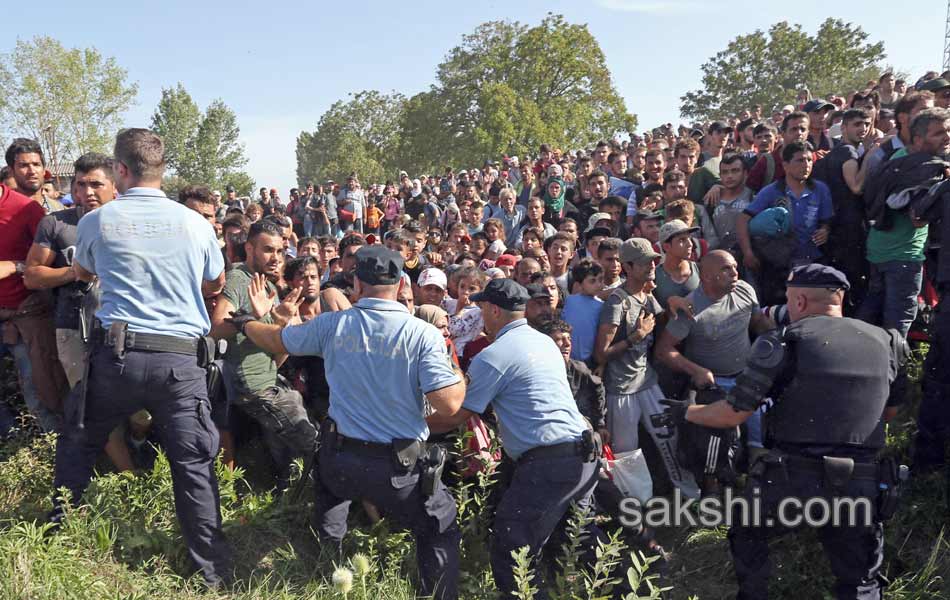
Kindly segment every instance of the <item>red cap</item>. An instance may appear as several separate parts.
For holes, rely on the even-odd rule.
[[[495,267],[515,267],[519,261],[520,257],[513,255],[508,254],[504,254],[495,259]]]

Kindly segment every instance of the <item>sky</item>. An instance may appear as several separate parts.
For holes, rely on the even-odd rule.
[[[137,103],[125,116],[126,126],[148,126],[163,89],[181,82],[202,109],[218,97],[235,111],[249,162],[246,169],[259,186],[278,187],[283,198],[296,183],[295,137],[303,130],[313,131],[321,115],[332,103],[360,90],[397,91],[407,96],[426,90],[435,80],[435,68],[465,35],[487,20],[511,20],[534,26],[549,12],[562,14],[571,23],[586,23],[603,50],[616,88],[643,128],[679,120],[679,96],[701,85],[701,65],[734,38],[785,20],[800,24],[812,35],[825,18],[834,17],[862,26],[871,42],[884,41],[887,56],[884,63],[915,77],[941,66],[948,4],[941,0],[831,2],[819,0],[776,2],[769,0],[622,0],[406,1],[284,2],[173,0],[157,3],[102,0],[94,6],[74,1],[54,0],[44,3],[41,15],[30,3],[11,3],[2,11],[6,34],[0,45],[0,52],[10,52],[18,39],[50,34],[69,47],[94,47],[117,60],[139,87]]]

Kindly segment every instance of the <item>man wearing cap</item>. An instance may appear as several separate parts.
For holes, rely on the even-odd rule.
[[[495,341],[476,356],[468,370],[470,382],[462,408],[455,415],[445,414],[439,409],[427,419],[434,432],[452,430],[473,415],[483,413],[491,404],[499,422],[499,432],[506,454],[515,464],[511,484],[496,509],[491,550],[491,565],[495,582],[502,595],[509,597],[516,589],[512,552],[528,545],[532,559],[536,557],[572,504],[576,503],[582,509],[590,505],[592,492],[597,482],[599,443],[581,415],[571,393],[563,358],[554,340],[530,327],[524,317],[529,294],[526,289],[509,278],[490,281],[483,291],[471,297],[482,309],[486,332]],[[596,543],[598,531],[590,524],[588,542]]]
[[[772,331],[756,340],[734,388],[721,400],[705,406],[687,406],[685,402],[667,401],[669,421],[680,424],[686,421],[707,427],[733,428],[749,419],[768,396],[775,400],[767,415],[772,448],[751,467],[747,497],[760,499],[763,521],[781,515],[776,508],[788,498],[844,498],[854,500],[852,512],[836,515],[842,526],[825,526],[817,531],[836,578],[835,593],[838,598],[880,598],[883,580],[880,569],[883,559],[883,524],[896,507],[897,467],[891,460],[877,461],[885,440],[882,416],[890,399],[900,400],[903,370],[908,350],[899,332],[881,329],[842,315],[842,302],[849,285],[844,274],[830,267],[815,264],[794,268],[787,283],[788,311],[792,324]],[[770,566],[768,539],[790,531],[787,527],[738,522],[728,533],[741,598],[767,598]]]
[[[539,281],[536,283],[530,283],[524,286],[528,293],[529,297],[526,303],[525,313],[525,317],[529,325],[536,327],[540,327],[543,323],[551,320],[556,317],[556,304],[555,297],[549,289]]]
[[[682,221],[678,219],[673,219],[663,224],[659,231],[659,240],[663,253],[663,260],[656,272],[656,288],[652,293],[664,307],[671,296],[685,296],[698,287],[700,282],[698,266],[694,260],[694,250],[692,234],[700,230],[696,227],[689,227]]]
[[[651,416],[662,413],[660,402],[664,396],[658,384],[657,374],[648,361],[656,319],[663,311],[663,307],[645,288],[655,280],[655,259],[660,256],[645,238],[631,238],[620,245],[619,258],[626,277],[624,284],[614,289],[606,299],[602,308],[594,348],[594,358],[604,369],[603,379],[607,396],[607,419],[612,448],[617,452],[632,451],[640,447],[638,437],[638,427],[641,422],[653,439],[661,455],[672,482],[688,497],[698,497],[699,491],[691,474],[679,466],[677,459],[677,436],[665,437],[666,431],[658,432],[652,423]]]
[[[655,249],[659,250],[659,233],[663,217],[658,213],[647,210],[637,210],[632,222],[632,235],[635,237],[644,238],[650,241],[653,245]]]
[[[414,295],[416,305],[423,305],[427,304],[441,307],[446,294],[448,280],[444,272],[440,269],[433,267],[428,267],[421,272],[418,278],[416,292]]]
[[[236,189],[234,185],[229,184],[226,188],[226,192],[225,205],[229,208],[238,208],[243,211],[246,207],[245,203],[236,195]]]
[[[934,94],[934,106],[941,108],[950,108],[950,81],[943,78],[936,78],[925,82],[917,87],[919,91],[928,91]]]
[[[811,143],[814,149],[818,151],[828,152],[833,149],[834,144],[827,132],[827,116],[830,111],[834,110],[834,105],[822,99],[815,99],[806,103],[802,110],[809,116],[809,130],[807,141]]]
[[[421,594],[441,600],[457,598],[460,535],[454,498],[433,473],[436,452],[428,452],[424,445],[430,431],[423,416],[426,402],[446,419],[457,418],[464,398],[466,384],[452,368],[441,333],[420,319],[416,319],[396,300],[402,285],[403,258],[398,254],[380,245],[363,247],[356,253],[355,286],[359,300],[351,310],[319,315],[305,324],[286,327],[236,319],[245,334],[259,346],[272,353],[324,357],[330,392],[329,417],[322,428],[314,524],[323,543],[339,547],[347,529],[347,515],[351,500],[367,500],[415,535]]]

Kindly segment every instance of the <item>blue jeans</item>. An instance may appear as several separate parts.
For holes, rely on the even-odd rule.
[[[60,419],[41,403],[35,386],[33,382],[32,367],[27,346],[23,340],[13,345],[0,343],[0,354],[10,353],[13,357],[18,373],[18,377],[24,400],[29,410],[37,419],[43,430],[47,432],[56,431],[59,426]],[[6,417],[11,416],[5,405],[0,411],[0,418],[0,435],[4,434],[4,430],[9,431],[6,427]]]
[[[861,320],[878,325],[886,329],[898,329],[905,339],[918,310],[917,299],[922,283],[922,263],[913,261],[889,261],[870,264],[870,276],[868,292],[856,315]]]

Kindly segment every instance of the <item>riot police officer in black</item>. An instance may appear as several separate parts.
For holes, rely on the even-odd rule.
[[[839,513],[839,523],[823,525],[817,530],[836,578],[835,598],[878,600],[882,594],[883,522],[894,510],[899,479],[892,461],[878,461],[878,453],[884,446],[884,411],[890,399],[902,396],[907,347],[899,331],[882,329],[841,315],[844,296],[850,285],[844,275],[831,267],[815,264],[794,268],[787,283],[788,310],[793,323],[760,336],[754,343],[746,369],[738,376],[736,386],[723,401],[701,406],[666,399],[668,420],[673,423],[687,421],[710,427],[733,427],[747,420],[768,396],[775,402],[766,415],[768,453],[752,465],[745,498],[759,497],[761,504],[760,522],[734,520],[728,536],[739,586],[738,599],[767,599],[770,567],[768,541],[795,528],[779,517],[796,517],[794,511],[778,511],[781,502],[791,497],[799,500],[845,498],[854,499],[852,514]]]

